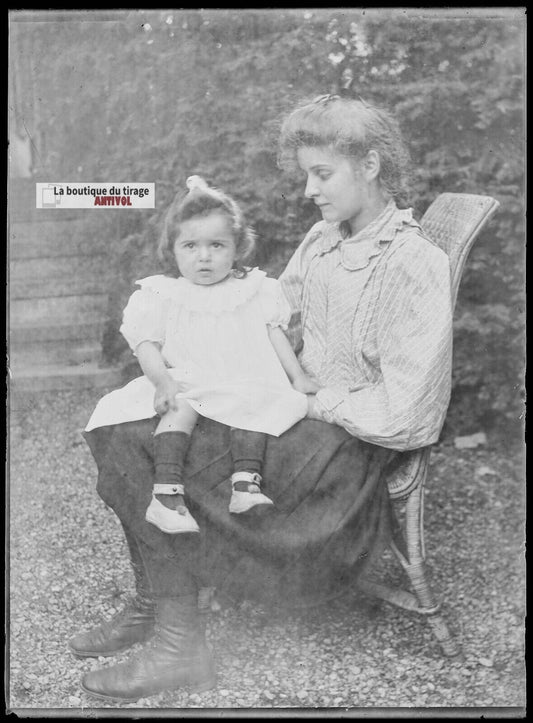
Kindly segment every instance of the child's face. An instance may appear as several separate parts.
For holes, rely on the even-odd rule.
[[[231,272],[236,256],[236,247],[229,219],[226,215],[217,211],[213,212],[206,216],[196,216],[181,223],[179,235],[174,244],[174,253],[179,270],[182,276],[195,284],[206,285],[215,284],[225,279]]]
[[[357,231],[363,216],[370,203],[369,192],[369,184],[361,164],[337,153],[331,148],[323,146],[316,147],[302,147],[297,151],[298,163],[307,176],[305,196],[313,200],[320,209],[324,220],[331,222],[349,221],[353,232]]]

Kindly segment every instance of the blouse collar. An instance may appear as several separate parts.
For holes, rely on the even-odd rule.
[[[398,209],[394,201],[390,200],[381,214],[355,235],[347,238],[343,238],[339,223],[326,224],[318,244],[318,252],[321,256],[339,246],[342,265],[348,270],[356,270],[366,267],[372,258],[382,253],[385,245],[393,240],[399,230],[405,225],[420,228],[419,224],[413,218],[412,209]]]

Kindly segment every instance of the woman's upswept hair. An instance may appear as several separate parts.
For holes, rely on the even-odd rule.
[[[384,191],[393,197],[400,208],[409,205],[409,187],[411,160],[397,121],[386,111],[372,106],[363,101],[335,95],[326,95],[304,103],[287,116],[282,125],[279,141],[278,162],[282,168],[296,167],[298,149],[305,147],[327,146],[344,156],[362,160],[370,150],[376,151],[380,159],[380,169],[379,180]]]
[[[236,277],[244,277],[249,269],[243,263],[250,258],[255,250],[256,240],[256,235],[252,228],[247,225],[243,214],[238,204],[228,195],[213,187],[209,187],[205,181],[196,175],[188,179],[187,183],[189,190],[185,194],[181,192],[176,195],[166,213],[158,246],[158,256],[164,264],[166,272],[179,275],[174,252],[174,245],[180,233],[180,228],[182,223],[195,217],[207,216],[213,212],[219,212],[227,216],[230,221],[236,248],[236,257],[233,270]]]

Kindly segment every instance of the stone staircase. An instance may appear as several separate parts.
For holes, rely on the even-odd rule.
[[[119,369],[101,366],[101,342],[108,302],[109,262],[104,227],[104,215],[111,211],[35,209],[35,179],[11,179],[9,189],[9,275],[8,279],[9,313],[8,363],[10,372],[10,407],[27,406],[29,397],[42,391],[78,388],[112,387],[120,383]]]

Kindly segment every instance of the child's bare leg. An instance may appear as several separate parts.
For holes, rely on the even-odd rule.
[[[192,432],[198,419],[198,414],[190,405],[186,400],[180,399],[178,410],[170,410],[161,416],[160,421],[155,431],[154,435],[158,435],[165,432],[182,432],[190,435]]]
[[[147,520],[167,533],[197,531],[197,526],[186,507],[184,499],[183,479],[185,460],[190,441],[190,436],[194,428],[198,415],[185,400],[181,400],[177,410],[170,410],[163,414],[154,435],[155,482],[153,492],[153,500],[147,512]],[[163,507],[170,511],[166,513]]]

